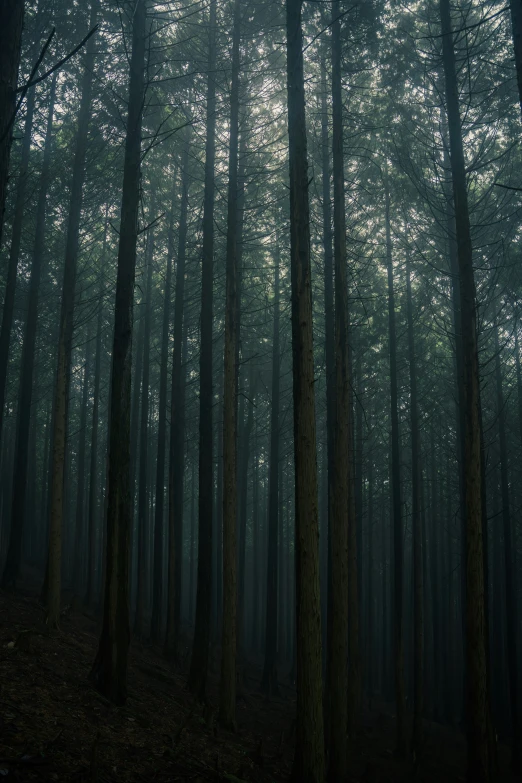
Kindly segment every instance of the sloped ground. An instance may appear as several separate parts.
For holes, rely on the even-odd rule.
[[[265,783],[288,780],[292,762],[295,700],[290,686],[283,687],[281,697],[268,700],[254,690],[259,678],[245,678],[245,697],[238,702],[238,733],[222,732],[217,726],[212,706],[205,708],[195,703],[185,688],[185,675],[173,669],[156,649],[133,642],[131,648],[127,705],[116,709],[93,689],[87,678],[96,650],[98,623],[94,618],[70,607],[63,615],[60,632],[49,634],[44,624],[44,613],[35,598],[0,591],[0,781],[47,781],[107,783],[198,781],[219,781]],[[414,772],[409,765],[399,764],[393,757],[393,723],[388,710],[382,706],[367,714],[351,752],[351,780],[381,783],[408,781],[464,781],[465,746],[460,735],[428,723],[426,727],[426,748],[421,768]],[[210,699],[217,702],[216,682],[211,678]],[[499,772],[496,782],[510,779]]]

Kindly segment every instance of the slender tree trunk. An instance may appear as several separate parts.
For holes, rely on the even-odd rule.
[[[6,384],[7,379],[10,339],[13,321],[16,282],[21,242],[27,183],[35,103],[35,87],[28,91],[24,132],[14,207],[11,241],[7,270],[6,284],[0,334],[0,443],[2,434]]]
[[[348,544],[349,529],[356,521],[351,517],[353,481],[353,456],[351,439],[350,372],[348,350],[348,328],[349,330],[344,182],[342,113],[340,11],[338,0],[332,2],[332,91],[333,143],[334,235],[335,295],[335,439],[333,467],[331,533],[331,597],[329,609],[331,613],[331,634],[328,647],[329,729],[328,779],[332,781],[344,781],[347,773],[347,755],[348,709],[354,719],[354,689],[348,685],[347,661],[348,657],[348,613],[350,609],[350,627],[353,620],[352,614],[353,606],[349,602],[348,569],[357,565],[349,559]],[[350,666],[356,663],[350,658]],[[350,681],[355,673],[351,672]]]
[[[194,599],[194,576],[195,570],[194,568],[195,548],[195,476],[194,465],[192,465],[191,488],[191,512],[190,520],[191,524],[190,529],[190,542],[189,587],[189,623],[192,625],[194,617],[193,605]]]
[[[407,247],[406,256],[407,323],[410,379],[410,415],[411,437],[412,491],[413,576],[413,599],[414,651],[413,655],[414,703],[412,742],[412,751],[417,758],[422,748],[422,722],[424,706],[423,656],[424,642],[423,592],[421,509],[420,491],[421,487],[420,454],[420,437],[418,413],[417,378],[415,343],[413,323],[413,311],[409,247]]]
[[[83,185],[85,177],[85,163],[90,115],[95,52],[95,37],[91,36],[87,45],[81,91],[81,96],[70,199],[58,343],[57,371],[54,395],[54,423],[51,484],[51,505],[49,543],[47,604],[47,623],[52,627],[57,627],[60,615],[62,531],[64,508],[64,471],[68,430],[68,413],[75,293]],[[95,26],[99,8],[99,0],[94,0],[91,6],[90,29]]]
[[[239,569],[238,582],[237,629],[237,655],[238,665],[243,666],[244,662],[244,641],[245,586],[246,552],[247,512],[249,470],[250,454],[250,441],[253,425],[253,417],[256,393],[256,381],[252,368],[250,374],[248,409],[247,420],[242,432],[240,455],[240,463],[238,467],[239,503],[239,550],[238,565]]]
[[[2,588],[15,587],[19,575],[25,515],[29,439],[38,312],[38,304],[40,284],[45,251],[45,226],[47,197],[51,176],[50,166],[51,162],[53,118],[56,90],[56,75],[53,75],[50,87],[50,96],[44,146],[44,153],[36,214],[36,223],[26,320],[22,350],[17,417],[17,428],[14,464],[10,534],[8,550],[1,583]]]
[[[148,505],[149,415],[150,402],[149,393],[150,360],[150,345],[152,270],[154,254],[154,243],[153,230],[149,229],[145,254],[146,266],[146,278],[144,326],[143,358],[141,392],[140,429],[140,446],[138,484],[138,522],[137,555],[136,606],[134,622],[134,632],[138,637],[142,637],[146,634],[145,625],[145,618],[147,587],[147,537],[149,510]],[[150,217],[154,220],[155,210],[155,199],[153,194],[151,201]]]
[[[508,662],[512,741],[511,767],[514,775],[520,776],[520,734],[518,704],[517,628],[518,618],[517,611],[513,539],[510,506],[509,478],[508,473],[506,423],[506,416],[503,392],[498,333],[498,327],[495,322],[494,332],[495,342],[495,369],[497,392],[497,407],[499,431],[501,486],[504,549],[504,564],[506,615],[507,656]]]
[[[238,152],[240,41],[241,5],[239,0],[235,0],[232,51],[232,67],[228,194],[226,263],[226,298],[225,313],[223,423],[223,611],[220,701],[220,722],[230,729],[235,723],[236,689],[236,636],[237,592],[236,567],[237,469],[237,349],[239,337],[238,324],[238,285],[239,279],[237,237],[238,202]]]
[[[481,491],[480,387],[477,337],[475,288],[464,154],[460,116],[454,45],[449,0],[440,0],[443,54],[453,190],[455,209],[458,265],[459,265],[464,386],[464,473],[466,520],[466,640],[468,780],[474,783],[487,783],[490,779],[490,765],[487,726],[488,703],[486,653],[482,511]]]
[[[259,627],[260,593],[259,589],[260,577],[260,555],[259,504],[259,466],[258,443],[257,420],[256,418],[255,427],[253,458],[253,516],[252,520],[253,534],[253,579],[252,586],[253,590],[252,595],[252,651],[257,655],[259,648]]]
[[[1,245],[9,169],[9,162],[16,102],[16,91],[20,58],[24,9],[24,0],[3,0],[0,10],[0,247]]]
[[[174,338],[172,372],[170,448],[169,471],[169,539],[168,562],[168,596],[166,650],[167,654],[176,657],[178,650],[181,609],[182,577],[182,547],[184,480],[184,385],[185,375],[182,368],[185,291],[185,272],[187,233],[187,222],[189,187],[189,139],[187,135],[184,146],[182,165],[181,200],[178,241],[178,252],[176,268],[176,284],[174,310]]]
[[[85,479],[85,474],[87,426],[87,413],[89,394],[88,396],[91,367],[91,344],[89,339],[86,350],[80,419],[80,426],[78,454],[78,465],[77,472],[78,476],[76,500],[75,529],[74,554],[73,560],[74,566],[73,579],[75,591],[80,592],[83,586],[84,546]]]
[[[516,71],[520,107],[522,112],[522,0],[510,0],[510,9],[512,25],[512,31],[514,50],[515,67]]]
[[[133,309],[140,189],[142,118],[145,88],[145,52],[147,0],[136,0],[133,19],[128,110],[123,179],[121,217],[119,237],[114,333],[111,375],[107,528],[106,570],[103,621],[98,650],[91,674],[93,680],[104,696],[117,704],[126,702],[128,650],[130,638],[128,598],[129,566],[129,537],[132,520],[132,511],[130,489],[130,419]]]
[[[293,773],[294,780],[304,783],[322,783],[324,776],[324,751],[321,662],[321,634],[319,570],[316,442],[311,275],[307,145],[303,62],[302,0],[286,0],[288,117],[290,188],[291,281],[294,425],[296,559],[296,604],[297,694],[296,743]]]
[[[323,646],[326,653],[331,636],[331,542],[330,538],[332,509],[332,485],[334,474],[335,410],[335,332],[333,278],[332,221],[331,211],[329,137],[328,124],[326,60],[322,56],[321,61],[321,118],[322,180],[323,220],[324,274],[325,327],[326,413],[327,449],[327,529],[326,533],[327,541],[327,613],[326,622],[323,622]],[[328,733],[328,710],[325,715],[325,728]],[[329,690],[325,688],[325,703],[328,699]]]
[[[88,549],[87,582],[85,594],[85,604],[91,607],[94,603],[94,594],[96,587],[96,532],[98,481],[98,440],[99,404],[101,377],[101,364],[103,309],[104,279],[103,273],[106,254],[106,250],[108,223],[108,207],[107,205],[105,221],[102,257],[100,265],[99,278],[98,310],[96,336],[96,352],[94,378],[93,405],[91,437],[90,474],[88,509]]]
[[[159,641],[161,634],[161,623],[163,588],[163,553],[164,519],[165,469],[167,415],[167,392],[169,325],[173,250],[174,250],[174,212],[177,172],[174,171],[168,239],[168,249],[163,308],[162,335],[160,363],[160,375],[158,421],[158,431],[156,477],[156,495],[154,525],[154,554],[153,577],[153,592],[151,626],[151,636],[154,641]]]
[[[401,495],[399,424],[398,403],[397,359],[395,313],[395,303],[390,219],[390,198],[388,181],[386,177],[385,188],[386,231],[386,248],[388,283],[389,344],[390,360],[391,434],[392,509],[393,541],[393,607],[394,629],[394,665],[396,712],[396,753],[403,758],[406,753],[405,720],[405,705],[403,659],[403,541]]]
[[[206,696],[211,610],[212,562],[213,436],[212,420],[213,384],[212,346],[213,312],[214,196],[216,87],[215,82],[216,50],[216,0],[210,0],[209,51],[207,86],[207,131],[205,157],[205,183],[204,190],[201,313],[199,432],[198,569],[195,628],[188,684],[190,691],[201,700]]]
[[[277,669],[277,631],[278,607],[277,600],[278,552],[277,543],[279,519],[279,454],[280,368],[280,355],[279,250],[276,246],[274,257],[275,264],[274,281],[274,312],[273,327],[270,441],[269,487],[268,532],[267,585],[266,591],[267,601],[265,640],[265,657],[262,684],[262,689],[267,693],[276,694],[278,690]]]

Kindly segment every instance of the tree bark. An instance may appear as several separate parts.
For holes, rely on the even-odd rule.
[[[28,91],[26,112],[20,164],[15,199],[10,249],[7,270],[7,274],[0,334],[0,443],[2,434],[9,352],[15,300],[15,291],[22,232],[23,221],[26,199],[26,194],[35,102],[35,87]]]
[[[468,780],[477,783],[487,783],[490,779],[490,765],[487,729],[488,697],[487,687],[483,549],[480,414],[480,391],[476,315],[475,287],[465,165],[461,125],[451,13],[449,0],[440,0],[444,72],[450,146],[450,153],[456,224],[457,252],[460,282],[461,325],[464,385],[464,458],[463,462],[466,517],[466,651],[467,697]]]
[[[132,519],[130,488],[130,418],[133,308],[140,187],[142,120],[145,87],[145,52],[147,0],[137,0],[133,17],[128,110],[123,179],[121,216],[119,237],[110,403],[109,460],[106,564],[103,621],[98,650],[91,673],[92,680],[105,697],[117,704],[126,702],[128,651],[130,637],[128,599],[129,565],[129,537]]]
[[[413,602],[414,648],[413,659],[414,701],[413,710],[412,751],[417,759],[421,751],[423,736],[424,687],[423,674],[424,636],[423,599],[422,539],[420,497],[421,482],[420,459],[420,437],[418,411],[417,373],[413,317],[410,252],[407,245],[406,252],[406,272],[407,318],[410,388],[411,459],[412,469],[412,513],[413,559]]]
[[[349,319],[348,310],[344,164],[342,113],[340,10],[338,0],[332,2],[332,78],[333,154],[335,308],[335,431],[332,491],[332,509],[330,538],[331,552],[331,598],[329,608],[331,615],[331,634],[328,647],[329,729],[328,779],[332,781],[344,781],[347,774],[347,751],[348,709],[354,718],[354,687],[348,685],[348,613],[350,609],[350,627],[354,618],[351,613],[353,606],[349,603],[348,568],[356,567],[356,562],[349,561],[348,545],[349,527],[356,522],[351,516],[353,483],[353,457],[348,340]],[[350,658],[350,667],[358,663]],[[350,680],[358,674],[352,670]]]
[[[237,358],[239,334],[238,325],[238,287],[239,279],[237,238],[238,208],[238,145],[239,123],[239,93],[241,0],[235,0],[232,51],[232,66],[228,193],[226,258],[226,299],[225,310],[223,424],[223,612],[220,699],[220,721],[226,728],[233,728],[235,724],[236,686],[236,658],[237,582],[236,567],[237,471],[237,387],[238,367]]]
[[[81,96],[71,188],[65,257],[58,344],[57,370],[54,394],[54,423],[51,484],[51,506],[49,540],[47,607],[47,622],[52,628],[58,625],[60,615],[62,531],[64,508],[64,474],[68,428],[68,413],[75,293],[83,185],[85,177],[85,162],[91,106],[95,51],[95,36],[91,36],[87,44],[81,90]],[[95,26],[99,10],[99,0],[93,0],[89,19],[90,30]]]
[[[2,588],[15,587],[19,575],[25,517],[29,438],[38,313],[38,304],[40,284],[45,251],[45,226],[47,197],[51,176],[50,166],[51,162],[53,119],[56,91],[56,77],[54,74],[50,87],[50,96],[44,146],[44,153],[36,214],[36,224],[32,260],[26,321],[22,351],[17,416],[17,428],[14,464],[10,534],[8,550],[1,583]]]
[[[388,179],[386,173],[385,190],[386,248],[388,285],[389,349],[390,359],[391,439],[391,463],[393,547],[393,598],[394,642],[394,666],[396,713],[396,751],[400,758],[406,756],[405,717],[405,704],[403,658],[403,542],[401,492],[398,395],[396,333],[395,316],[395,304],[390,215],[390,199]]]
[[[24,0],[4,0],[0,9],[0,246],[1,246],[8,178],[10,153],[16,103],[16,92],[21,49],[22,32],[24,12]]]
[[[191,692],[201,700],[206,696],[211,608],[212,564],[213,433],[212,420],[213,388],[212,340],[213,322],[213,298],[214,206],[215,185],[214,174],[215,165],[216,95],[215,75],[216,57],[216,0],[210,0],[209,52],[207,86],[207,131],[205,157],[205,183],[204,187],[201,316],[200,374],[199,423],[199,488],[198,511],[198,567],[195,628],[188,686]]]
[[[280,397],[280,343],[279,266],[279,247],[275,248],[273,340],[272,349],[272,374],[270,432],[269,493],[268,528],[267,585],[266,589],[267,605],[265,639],[265,657],[262,684],[262,690],[267,693],[274,694],[278,693],[277,664],[277,648],[278,604],[277,600],[278,586],[278,549],[277,544],[279,520],[279,423]]]
[[[324,779],[324,751],[321,666],[321,632],[319,575],[317,480],[312,308],[307,146],[303,63],[302,0],[286,0],[288,119],[290,187],[291,289],[294,418],[296,581],[297,701],[296,738],[293,778],[301,783],[321,783]]]
[[[504,568],[506,611],[506,629],[507,651],[512,740],[511,767],[513,774],[518,777],[520,773],[520,733],[518,707],[517,626],[517,609],[514,559],[515,555],[510,508],[510,499],[507,452],[506,416],[503,391],[503,386],[498,333],[498,326],[495,322],[494,330],[495,370],[497,393],[497,409],[499,432],[501,488],[503,533],[504,543]]]
[[[149,512],[148,503],[149,419],[150,334],[152,305],[151,301],[152,271],[154,252],[154,242],[153,229],[150,228],[147,237],[147,244],[145,253],[146,277],[144,327],[143,357],[141,390],[139,467],[138,480],[138,522],[137,555],[136,604],[134,623],[134,632],[138,637],[142,637],[146,634],[145,623],[145,618],[147,587],[147,536]],[[155,210],[155,199],[153,194],[151,200],[150,219],[154,220]]]
[[[98,312],[96,334],[96,352],[94,376],[93,406],[91,436],[90,475],[88,510],[88,549],[87,582],[85,594],[85,604],[91,607],[94,603],[94,595],[96,587],[96,530],[98,482],[97,478],[98,470],[98,441],[99,405],[101,374],[101,363],[104,280],[103,272],[106,255],[106,250],[108,223],[108,206],[106,212],[102,256],[100,265],[99,278]]]
[[[181,606],[182,580],[182,548],[184,481],[184,391],[185,375],[182,368],[185,292],[185,271],[187,236],[187,223],[189,188],[189,139],[188,134],[185,139],[183,151],[181,183],[181,202],[179,223],[174,310],[174,337],[172,371],[170,448],[169,461],[169,538],[168,561],[168,594],[166,651],[168,655],[175,657],[178,653]]]
[[[152,602],[151,637],[155,642],[159,641],[161,634],[161,623],[163,588],[163,553],[164,519],[165,469],[167,415],[167,393],[169,324],[173,250],[174,246],[174,212],[177,172],[174,172],[168,238],[168,245],[167,264],[164,293],[160,366],[159,402],[158,413],[158,429],[154,531],[153,597]]]

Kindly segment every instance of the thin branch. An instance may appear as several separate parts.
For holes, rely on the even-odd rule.
[[[22,94],[16,106],[11,118],[0,139],[0,143],[4,141],[12,126],[22,103],[31,84],[31,82],[39,67],[55,34],[55,28],[53,28],[46,42],[43,47],[39,56],[31,72],[28,83],[21,88]]]
[[[58,62],[50,69],[37,79],[31,80],[23,87],[18,88],[15,92],[25,91],[29,88],[46,79],[47,77],[60,68],[82,48],[91,37],[98,29],[99,25],[96,25],[73,50]]]

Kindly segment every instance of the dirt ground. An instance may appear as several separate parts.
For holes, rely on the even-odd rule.
[[[186,673],[173,668],[156,648],[133,641],[131,649],[126,707],[116,708],[93,689],[87,677],[97,648],[98,620],[74,605],[65,607],[59,632],[48,633],[44,621],[44,612],[35,597],[0,591],[0,780],[108,783],[198,781],[269,783],[289,780],[293,753],[295,696],[290,683],[283,684],[280,697],[268,699],[257,691],[260,672],[254,667],[245,673],[244,696],[238,701],[236,734],[222,731],[217,725],[214,706],[217,701],[216,663],[211,673],[210,703],[206,708],[194,702],[186,688]],[[365,712],[360,728],[350,747],[350,781],[370,783],[399,783],[403,781],[449,783],[465,780],[465,745],[461,734],[426,722],[426,742],[422,759],[414,770],[412,762],[400,763],[393,756],[393,717],[383,704]],[[508,781],[506,749],[500,748],[500,768],[494,783]]]

